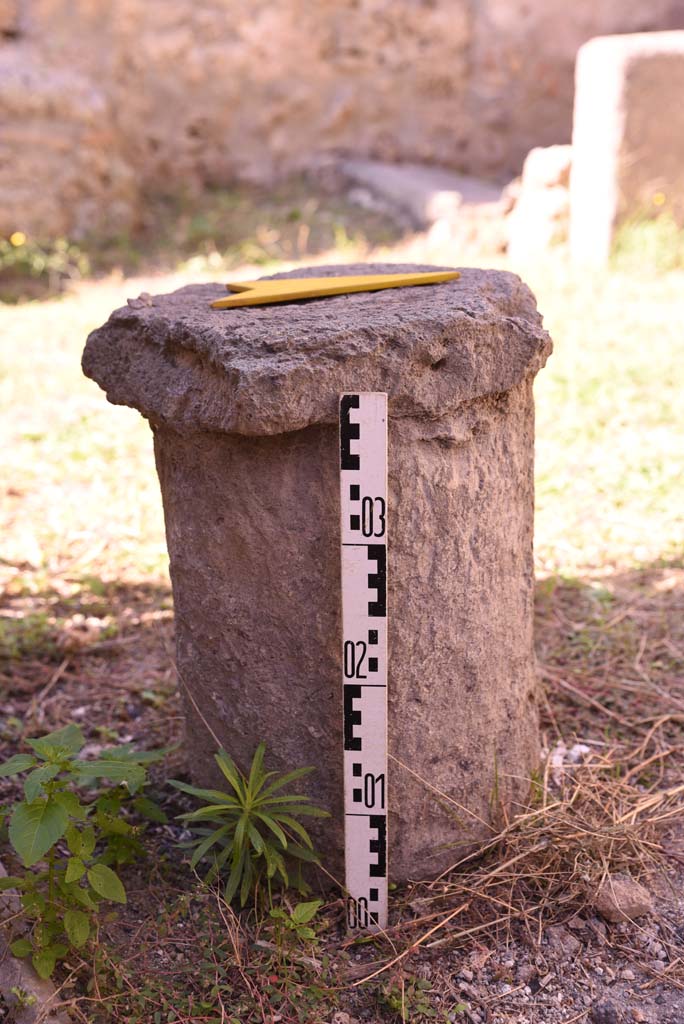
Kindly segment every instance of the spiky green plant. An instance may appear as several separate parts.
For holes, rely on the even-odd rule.
[[[205,881],[212,882],[225,871],[229,870],[224,892],[225,898],[229,903],[238,894],[243,907],[251,893],[255,892],[265,875],[270,890],[271,880],[279,878],[286,887],[291,885],[285,858],[320,863],[308,833],[298,817],[327,817],[328,813],[315,805],[303,794],[282,795],[279,790],[315,770],[309,766],[281,774],[264,769],[265,744],[260,743],[255,751],[248,777],[240,771],[224,749],[215,754],[216,763],[229,784],[232,792],[199,788],[174,780],[170,783],[180,790],[204,802],[203,806],[179,816],[196,836],[184,847],[193,849],[191,867],[203,860],[212,861]]]

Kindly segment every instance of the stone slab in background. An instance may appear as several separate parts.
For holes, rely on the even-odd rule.
[[[441,219],[456,220],[467,207],[499,207],[501,202],[501,188],[480,179],[458,174],[442,168],[413,164],[390,164],[377,161],[357,160],[345,160],[341,168],[354,183],[365,187],[385,201],[388,208],[401,212],[408,217],[413,227],[426,229]]]
[[[684,31],[597,37],[581,48],[577,60],[571,184],[570,240],[572,256],[577,262],[599,266],[607,263],[617,228],[624,220],[668,213],[684,224]]]
[[[481,251],[502,251],[505,246],[503,219],[510,208],[510,202],[501,186],[475,177],[458,174],[443,168],[409,163],[395,164],[364,160],[345,160],[341,166],[342,173],[356,186],[349,195],[350,199],[364,203],[364,191],[369,198],[368,205],[379,204],[380,208],[404,221],[411,228],[428,231],[443,244],[450,244],[461,251],[474,244]]]
[[[529,289],[512,273],[466,269],[457,282],[262,307],[212,311],[208,301],[225,292],[220,285],[195,285],[122,308],[88,338],[82,365],[113,401],[137,407],[151,422],[164,505],[176,617],[178,670],[186,700],[191,773],[202,782],[214,779],[212,730],[244,768],[261,739],[267,743],[269,767],[282,770],[310,764],[318,769],[306,788],[333,816],[313,832],[329,871],[342,878],[342,718],[340,590],[338,400],[342,391],[379,390],[389,393],[389,605],[390,876],[396,881],[435,874],[492,834],[492,816],[500,800],[512,814],[525,803],[539,754],[532,638],[533,414],[532,381],[552,347]],[[388,265],[355,265],[294,270],[294,277],[436,269]]]
[[[515,265],[544,257],[551,247],[567,240],[569,213],[569,181],[572,158],[572,147],[568,145],[556,145],[549,147],[538,147],[530,151],[525,161],[521,178],[517,184],[515,203],[506,223],[507,243],[507,253]]]

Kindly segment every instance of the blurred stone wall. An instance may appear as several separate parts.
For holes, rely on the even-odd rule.
[[[267,181],[339,153],[432,163],[502,180],[518,171],[530,147],[570,141],[575,54],[592,35],[684,27],[684,0],[572,0],[314,0],[5,0],[0,1],[0,233],[20,229],[39,235],[129,230],[140,215],[141,197],[147,189],[182,190],[243,178]]]

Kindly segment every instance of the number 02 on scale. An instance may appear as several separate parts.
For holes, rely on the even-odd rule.
[[[387,926],[387,395],[380,393],[342,394],[340,401],[341,557],[343,647],[342,652],[343,688],[345,850],[348,928],[358,931],[374,931]]]

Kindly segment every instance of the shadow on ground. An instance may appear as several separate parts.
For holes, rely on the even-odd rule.
[[[0,688],[6,713],[3,737],[10,745],[28,730],[54,729],[76,716],[102,737],[114,740],[125,734],[144,738],[179,735],[180,714],[174,665],[172,600],[169,586],[165,583],[112,581],[96,576],[86,576],[37,590],[9,586],[0,600]],[[542,717],[547,743],[597,734],[618,739],[636,723],[664,719],[659,729],[679,733],[684,714],[684,566],[681,560],[655,562],[638,568],[577,578],[555,575],[538,581],[536,595],[536,643],[541,687]]]
[[[597,725],[619,737],[620,730],[636,721],[670,714],[678,728],[677,716],[684,715],[684,562],[680,559],[660,560],[630,570],[602,571],[593,576],[578,578],[551,576],[538,582],[536,597],[536,646],[543,689],[546,725],[555,732],[580,736],[583,729],[596,729]]]
[[[70,720],[78,720],[91,740],[105,743],[133,741],[145,747],[173,742],[181,733],[173,654],[173,616],[170,589],[163,583],[110,581],[95,575],[55,581],[55,586],[34,590],[23,586],[8,587],[0,601],[0,689],[5,715],[0,737],[10,746],[24,736],[58,728]]]

